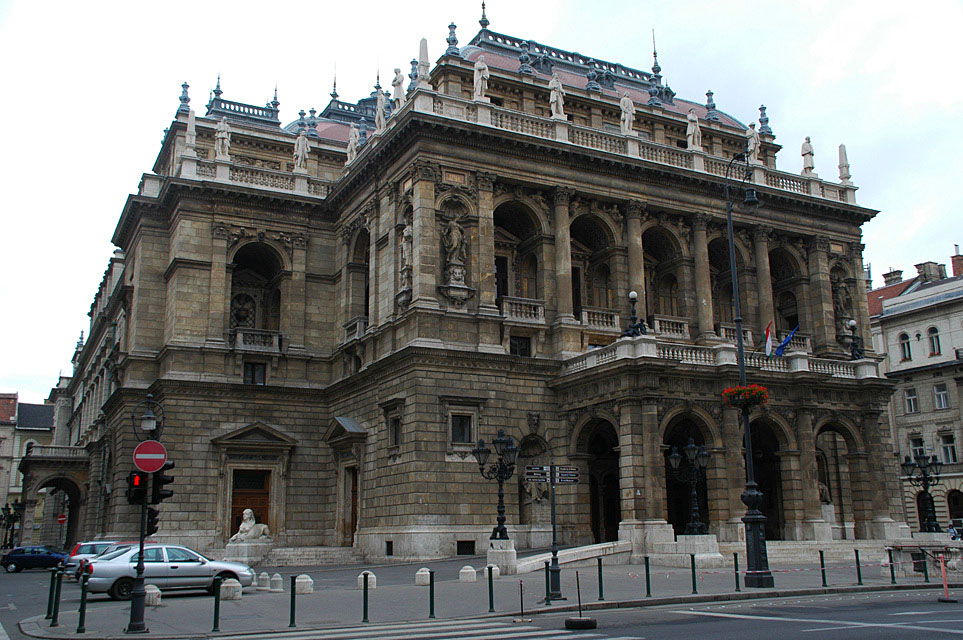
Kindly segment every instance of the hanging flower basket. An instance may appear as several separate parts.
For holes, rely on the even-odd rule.
[[[731,407],[748,409],[755,406],[759,406],[765,404],[769,398],[769,394],[766,388],[756,384],[752,384],[745,386],[738,386],[727,388],[722,392],[722,396],[724,405]]]

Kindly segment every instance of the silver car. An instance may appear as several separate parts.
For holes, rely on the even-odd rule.
[[[237,579],[243,587],[253,585],[255,578],[254,572],[249,566],[237,563],[213,561],[190,549],[177,545],[153,544],[145,547],[145,583],[154,585],[162,590],[173,589],[206,589],[213,592],[214,577]],[[108,593],[112,599],[129,600],[133,588],[139,554],[138,547],[120,549],[90,560],[88,590],[93,593]]]

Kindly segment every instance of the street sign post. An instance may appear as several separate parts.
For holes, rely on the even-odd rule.
[[[161,469],[167,461],[167,452],[165,447],[159,442],[155,440],[146,440],[137,445],[134,451],[133,460],[136,468],[145,473],[152,473]]]

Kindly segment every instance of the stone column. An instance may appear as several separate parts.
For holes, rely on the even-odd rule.
[[[386,230],[388,238],[386,244],[382,247],[375,260],[379,274],[377,289],[373,289],[375,295],[378,300],[377,313],[373,319],[369,320],[370,324],[377,326],[388,321],[394,310],[394,301],[396,290],[398,250],[398,245],[396,225],[396,214],[397,190],[396,185],[392,184],[383,187],[379,192],[380,199],[379,203],[381,227]]]
[[[624,401],[619,406],[619,469],[622,529],[626,529],[626,525],[636,527],[643,514],[645,500],[642,492],[646,484],[644,461],[644,440],[642,406],[638,401]]]
[[[571,259],[570,218],[569,209],[574,190],[563,187],[558,187],[553,191],[555,248],[556,296],[557,318],[563,321],[574,321],[572,290]]]
[[[766,327],[774,320],[774,310],[772,286],[769,258],[769,239],[773,230],[766,226],[760,225],[753,228],[753,244],[756,269],[757,288],[759,311],[759,324],[760,338],[764,339]],[[773,323],[772,331],[775,342],[775,324]]]
[[[695,283],[698,329],[698,339],[704,340],[715,336],[713,324],[713,304],[710,279],[710,273],[707,242],[707,230],[708,216],[698,213],[693,220],[693,238],[695,266]]]
[[[377,245],[381,228],[379,210],[379,203],[377,197],[368,204],[367,214],[369,234],[368,294],[368,325],[374,325],[379,315],[380,300],[378,295],[380,275]]]
[[[873,510],[875,501],[874,494],[881,493],[882,488],[871,483],[869,454],[865,451],[859,451],[846,454],[849,481],[852,492],[852,509],[854,528],[854,537],[858,539],[867,539],[872,538],[872,524]]]
[[[743,428],[741,418],[741,414],[737,409],[726,407],[723,411],[722,424],[723,442],[725,449],[725,467],[727,471],[729,520],[724,523],[719,523],[719,532],[718,537],[721,542],[736,542],[745,540],[745,530],[741,518],[747,509],[740,499],[745,487],[746,479],[743,439]]]
[[[439,308],[437,296],[438,275],[443,257],[439,255],[440,244],[435,215],[435,184],[437,171],[434,166],[424,161],[415,161],[412,170],[412,200],[413,212],[412,231],[413,235],[412,260],[412,306]]]
[[[474,275],[475,286],[479,289],[479,311],[485,313],[498,314],[495,298],[494,248],[493,187],[496,175],[487,173],[479,172],[476,177],[478,192],[477,198],[478,232],[477,242],[474,250],[476,257],[476,271]]]
[[[230,307],[229,292],[226,287],[227,279],[227,242],[229,234],[228,226],[216,222],[212,228],[212,247],[209,292],[209,327],[207,337],[208,342],[224,343],[226,327],[226,320]]]
[[[813,351],[818,354],[834,349],[835,345],[835,319],[832,296],[832,290],[829,274],[828,256],[829,242],[823,238],[812,238],[809,244],[809,259],[810,289],[811,299],[805,302],[811,308],[813,324]]]
[[[626,240],[628,248],[628,281],[629,291],[635,290],[638,294],[637,313],[639,318],[646,318],[646,300],[644,263],[641,232],[641,225],[645,208],[643,202],[636,200],[631,200],[622,207],[626,221]],[[620,292],[618,297],[623,300],[628,294]]]
[[[880,411],[864,411],[861,420],[861,429],[868,453],[867,463],[869,478],[872,488],[870,493],[872,517],[871,537],[881,539],[900,537],[900,524],[893,519],[890,500],[893,495],[901,494],[898,469],[887,438],[883,437],[883,429],[880,424]]]
[[[644,555],[658,548],[656,545],[674,542],[674,533],[666,518],[665,493],[665,459],[662,454],[659,424],[658,399],[654,397],[643,398],[640,409],[641,429],[641,470],[637,471],[642,476],[635,482],[641,482],[642,504],[636,503],[636,515],[642,519],[637,532],[632,535],[633,548],[632,555],[635,561],[641,562]]]
[[[832,540],[832,533],[831,524],[826,522],[822,515],[821,505],[818,482],[818,467],[816,455],[815,434],[813,429],[812,410],[808,408],[804,408],[796,410],[796,420],[795,425],[796,437],[799,448],[800,486],[804,517],[805,537],[814,540]]]
[[[288,300],[282,300],[282,322],[284,322],[284,315],[288,315],[287,326],[283,338],[288,350],[303,350],[305,346],[305,331],[306,285],[305,279],[306,267],[306,251],[307,237],[304,233],[293,234],[291,241],[292,245],[291,256],[292,266],[290,280],[287,289]]]

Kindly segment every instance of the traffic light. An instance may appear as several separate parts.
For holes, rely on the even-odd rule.
[[[127,499],[130,504],[142,504],[147,497],[148,481],[148,473],[134,471],[129,473],[127,480],[128,485],[127,494]]]
[[[161,469],[153,473],[152,490],[150,504],[158,504],[170,497],[174,494],[173,490],[163,488],[166,484],[171,484],[174,480],[173,476],[167,475],[164,473],[175,467],[174,461],[166,461]]]
[[[145,536],[150,536],[154,534],[158,531],[159,511],[160,510],[149,507],[147,508],[146,521]]]

